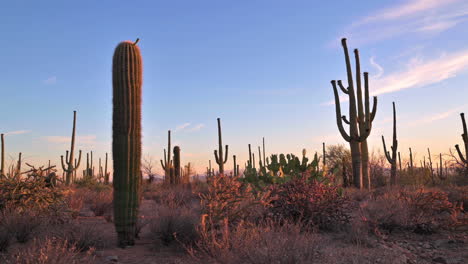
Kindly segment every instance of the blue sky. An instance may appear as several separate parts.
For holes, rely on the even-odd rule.
[[[77,145],[85,152],[92,150],[100,157],[111,150],[111,67],[113,50],[120,41],[139,38],[144,62],[143,133],[144,153],[156,160],[161,159],[168,129],[173,130],[173,144],[181,145],[183,162],[193,162],[199,172],[203,172],[217,145],[216,117],[222,117],[224,143],[229,144],[231,155],[236,154],[243,163],[247,155],[247,143],[257,147],[265,136],[268,153],[291,152],[299,154],[304,147],[311,152],[319,150],[323,141],[328,144],[345,143],[336,127],[330,79],[345,79],[345,65],[339,39],[347,36],[349,48],[359,48],[363,71],[369,71],[371,93],[378,95],[379,105],[370,144],[376,151],[381,148],[380,135],[391,138],[391,101],[397,101],[399,145],[405,157],[408,147],[413,147],[419,159],[424,155],[426,147],[431,147],[433,153],[444,152],[461,140],[460,112],[468,112],[468,45],[468,2],[462,0],[334,1],[224,1],[215,0],[181,1],[28,1],[16,0],[0,4],[0,59],[0,86],[2,102],[0,106],[0,131],[6,134],[7,162],[22,151],[26,161],[39,164],[49,159],[58,164],[60,156],[69,148],[73,110],[78,110],[77,131]],[[232,156],[226,167],[232,167]]]

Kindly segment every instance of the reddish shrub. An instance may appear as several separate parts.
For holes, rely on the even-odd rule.
[[[329,230],[334,229],[348,223],[350,217],[347,211],[348,207],[347,199],[340,194],[338,187],[326,185],[315,181],[308,182],[303,179],[295,179],[291,181],[280,185],[273,185],[271,188],[271,194],[272,200],[268,209],[270,217],[277,221],[282,221],[286,220],[296,222],[301,222],[305,224],[317,227],[323,230]]]

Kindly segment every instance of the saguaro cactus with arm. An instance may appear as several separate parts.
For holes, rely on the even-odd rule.
[[[114,192],[114,218],[115,226],[118,236],[118,245],[121,247],[133,246],[135,242],[136,226],[140,199],[138,193],[140,184],[141,152],[141,110],[142,88],[142,61],[140,50],[137,45],[138,38],[136,42],[125,41],[118,44],[113,55],[113,67],[112,71],[113,81],[113,141],[112,141],[114,176],[113,182]]]
[[[391,148],[392,152],[392,156],[388,150],[387,152],[387,150],[384,137],[382,134],[382,137],[383,147],[385,155],[388,161],[391,165],[391,176],[390,181],[392,185],[395,185],[396,183],[397,160],[397,153],[398,143],[397,139],[396,120],[396,113],[395,104],[393,101],[393,140]]]
[[[460,115],[461,117],[463,130],[462,139],[464,143],[465,151],[465,156],[461,151],[459,145],[455,145],[455,147],[457,151],[461,161],[465,164],[466,167],[468,167],[468,136],[467,127],[465,119],[464,113],[461,113]]]
[[[364,81],[365,97],[363,106],[361,83],[361,77],[359,57],[359,53],[357,49],[354,50],[356,63],[356,93],[355,93],[352,70],[347,46],[345,37],[341,41],[343,47],[347,73],[348,86],[346,89],[340,80],[337,81],[333,80],[331,82],[334,92],[336,112],[336,118],[339,131],[343,138],[350,143],[354,183],[357,188],[363,187],[362,161],[365,160],[365,174],[368,175],[367,168],[368,155],[367,146],[367,138],[370,134],[377,107],[377,99],[375,96],[372,110],[370,109],[368,79],[368,73],[364,71]],[[345,115],[341,115],[340,97],[339,97],[337,85],[343,93],[347,94],[349,99],[349,120]],[[350,125],[349,134],[345,130],[343,123]],[[356,98],[358,104],[356,108]]]
[[[164,154],[163,159],[164,157],[164,163],[162,159],[161,161],[160,159],[161,165],[165,173],[165,183],[168,183],[170,180],[170,168],[172,167],[171,154],[170,152],[171,148],[171,132],[172,131],[168,130],[168,145],[167,158],[166,155],[166,151],[164,148]]]
[[[228,158],[228,145],[225,145],[225,149],[224,158],[223,160],[223,153],[222,136],[221,123],[220,118],[217,118],[218,128],[218,134],[219,152],[219,156],[217,150],[214,150],[215,160],[219,167],[219,173],[222,174],[224,173],[224,164],[227,162]]]
[[[81,150],[79,150],[78,164],[75,167],[73,163],[74,161],[75,135],[76,127],[76,111],[74,111],[73,124],[72,136],[71,141],[71,145],[70,152],[66,150],[66,154],[65,163],[62,154],[61,159],[62,168],[66,174],[66,180],[65,178],[66,185],[70,185],[73,174],[74,171],[80,166],[81,158]]]

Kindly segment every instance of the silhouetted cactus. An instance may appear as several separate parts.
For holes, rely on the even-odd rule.
[[[81,150],[79,150],[79,153],[78,162],[76,166],[73,164],[74,160],[75,137],[76,126],[76,111],[74,111],[73,122],[72,136],[71,141],[71,145],[70,152],[66,150],[66,154],[65,163],[62,154],[61,159],[62,168],[66,174],[66,176],[65,181],[66,185],[70,185],[72,179],[73,173],[80,166],[81,158]]]
[[[233,167],[234,176],[238,176],[239,175],[238,166],[236,160],[236,155],[233,155],[233,164],[234,162]]]
[[[370,178],[368,168],[368,155],[367,138],[370,134],[377,107],[377,97],[374,97],[374,102],[372,110],[370,109],[368,79],[368,73],[364,71],[364,104],[362,98],[361,75],[359,57],[359,53],[357,49],[354,50],[356,65],[356,94],[354,87],[352,70],[345,37],[341,40],[344,52],[347,72],[348,87],[346,88],[343,86],[341,81],[332,80],[331,82],[334,92],[336,111],[336,119],[339,131],[344,139],[350,143],[352,161],[354,184],[357,188],[363,188],[363,177],[367,176],[368,182],[370,182]],[[345,116],[341,114],[340,100],[337,87],[337,83],[343,93],[347,94],[349,98],[349,121]],[[349,135],[344,128],[343,121],[350,126]],[[356,106],[357,99],[357,108]]]
[[[411,173],[414,167],[413,162],[413,160],[412,150],[410,147],[409,149],[409,158],[410,158],[408,166],[410,170]]]
[[[217,150],[214,151],[215,159],[219,167],[219,173],[222,174],[224,173],[224,164],[227,162],[228,158],[228,145],[225,145],[225,149],[224,158],[223,160],[223,151],[222,138],[221,123],[220,118],[217,118],[218,127],[218,131],[219,155]]]
[[[116,229],[118,236],[118,246],[125,247],[134,245],[139,204],[139,195],[138,193],[141,180],[140,170],[141,166],[141,110],[142,88],[142,61],[140,50],[137,45],[138,38],[136,42],[125,41],[118,44],[113,55],[113,141],[112,141],[114,176],[113,180],[114,192],[114,220]]]
[[[391,165],[391,173],[390,182],[393,186],[394,185],[396,184],[396,180],[397,160],[397,153],[398,143],[397,139],[396,118],[396,111],[395,104],[393,101],[393,139],[391,148],[392,152],[392,154],[388,151],[387,150],[384,137],[382,134],[382,140],[384,152],[386,157],[388,161]]]
[[[109,184],[109,174],[107,170],[108,170],[108,153],[106,153],[105,163],[104,174],[104,184]]]
[[[468,167],[468,136],[467,127],[465,119],[464,113],[461,113],[460,116],[461,116],[462,124],[463,131],[462,138],[464,144],[465,150],[465,156],[461,151],[459,145],[455,145],[455,147],[457,151],[461,161],[465,164],[466,167]]]
[[[5,153],[4,155],[5,149],[4,136],[3,132],[0,136],[1,142],[1,149],[0,166],[0,177],[5,175],[4,166],[5,162],[4,164]]]
[[[165,183],[169,183],[170,181],[170,168],[172,167],[171,154],[171,132],[172,131],[168,130],[168,140],[167,157],[166,155],[166,151],[164,148],[164,163],[162,159],[161,161],[160,159],[161,165],[165,173],[164,180]]]
[[[181,180],[181,167],[180,152],[180,148],[179,146],[175,146],[173,150],[173,156],[174,172],[173,179],[172,177],[170,183],[173,184],[179,184]]]

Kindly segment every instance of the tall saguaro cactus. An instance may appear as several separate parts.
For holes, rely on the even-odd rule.
[[[217,150],[214,150],[215,160],[219,167],[219,173],[222,174],[224,173],[224,164],[227,162],[228,158],[228,145],[225,145],[225,149],[224,158],[223,160],[223,153],[222,136],[221,123],[220,118],[217,118],[218,128],[218,134],[219,152],[219,156]]]
[[[5,148],[4,139],[4,135],[3,132],[0,136],[1,142],[1,149],[0,166],[0,176],[4,176],[5,175],[4,168],[4,160],[5,156],[4,154]]]
[[[79,150],[79,153],[78,162],[75,167],[74,164],[74,154],[75,142],[76,120],[76,111],[74,111],[73,122],[73,126],[70,151],[66,151],[66,154],[65,163],[62,154],[61,159],[62,168],[66,174],[66,178],[65,179],[66,185],[70,185],[73,175],[74,171],[79,167],[81,160],[81,150]]]
[[[331,82],[334,92],[336,112],[336,120],[340,133],[345,140],[350,143],[354,183],[357,188],[363,188],[363,176],[366,176],[369,181],[368,160],[368,154],[367,137],[370,135],[373,121],[377,110],[377,97],[373,97],[373,106],[371,111],[369,99],[368,73],[364,71],[364,103],[362,98],[361,75],[359,53],[357,49],[354,50],[356,67],[356,92],[353,80],[353,75],[347,46],[345,37],[341,40],[344,52],[347,74],[348,88],[344,87],[340,79],[339,81],[332,80]],[[349,120],[346,116],[341,114],[340,98],[338,92],[337,84],[343,93],[349,96]],[[343,122],[349,125],[349,135],[345,130]]]
[[[387,150],[384,137],[382,134],[382,139],[384,151],[386,157],[388,161],[391,165],[391,176],[390,181],[392,185],[395,185],[396,183],[397,160],[397,153],[398,143],[397,139],[396,120],[396,113],[395,104],[393,101],[393,140],[391,148],[392,152],[392,156],[388,150],[387,152]]]
[[[166,150],[164,150],[164,161],[160,159],[161,165],[165,173],[165,183],[168,183],[170,180],[170,168],[172,167],[171,154],[171,132],[172,131],[168,130],[168,140],[167,157],[166,154]]]
[[[462,139],[464,143],[465,151],[465,156],[461,151],[459,145],[455,145],[455,147],[461,160],[465,165],[467,168],[468,166],[468,136],[467,127],[465,119],[464,113],[461,113],[460,115],[461,117],[463,130]]]
[[[173,155],[174,173],[173,178],[169,181],[171,181],[171,184],[179,184],[181,179],[181,174],[180,176],[181,170],[180,152],[180,148],[179,146],[175,146],[173,150]]]
[[[112,73],[113,81],[113,139],[112,143],[114,176],[113,182],[114,192],[114,212],[115,226],[118,236],[118,245],[121,247],[133,246],[135,242],[136,227],[139,204],[139,195],[141,159],[141,111],[142,89],[142,59],[139,47],[137,46],[138,38],[136,42],[125,41],[118,44],[114,52]]]

